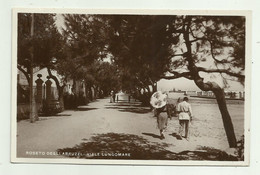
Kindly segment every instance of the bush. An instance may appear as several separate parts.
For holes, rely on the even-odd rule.
[[[29,119],[30,117],[30,106],[27,102],[26,104],[24,103],[22,104],[17,104],[17,120]]]
[[[43,105],[42,112],[47,115],[54,115],[58,113],[62,112],[62,107],[60,106],[60,102],[57,100],[52,100],[48,103],[45,99],[43,102]]]
[[[244,161],[244,136],[245,135],[241,136],[241,138],[237,143],[237,153],[238,159],[242,161],[243,159]]]

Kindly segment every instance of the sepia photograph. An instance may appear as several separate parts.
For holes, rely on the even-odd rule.
[[[83,164],[120,164],[143,165],[211,165],[248,166],[250,153],[250,84],[251,78],[250,45],[251,11],[201,11],[137,10],[65,10],[13,9],[12,37],[12,116],[11,161],[25,163],[60,163]]]

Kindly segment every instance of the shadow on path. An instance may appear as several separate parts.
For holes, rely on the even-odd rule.
[[[81,107],[74,110],[75,111],[84,111],[95,110],[99,108],[93,108],[85,107]]]
[[[173,133],[171,134],[168,135],[175,137],[177,140],[182,140],[182,137],[176,133]]]
[[[107,103],[109,104],[104,106],[110,107],[114,107],[115,106],[120,107],[124,107],[122,106],[127,107],[145,107],[140,104],[142,103],[130,103],[122,102],[119,102],[115,103]]]
[[[180,156],[185,160],[204,160],[221,161],[237,161],[239,160],[238,157],[237,157],[230,155],[229,155],[225,152],[211,147],[201,146],[196,149],[198,150],[192,151],[187,151],[189,150],[183,151],[177,154]]]
[[[74,155],[68,155],[68,157],[74,157],[94,159],[134,159],[145,160],[154,159],[158,160],[169,159],[174,159],[176,154],[165,149],[169,144],[162,144],[158,143],[150,142],[142,137],[136,135],[128,134],[106,133],[108,134],[99,134],[94,136],[89,139],[82,139],[86,142],[83,142],[71,148],[64,148],[56,150],[60,153],[65,152],[73,153],[77,153]],[[130,153],[130,156],[115,156],[116,153]],[[90,155],[87,153],[95,153],[100,155]],[[107,155],[107,153],[111,154],[113,155]],[[101,156],[105,154],[107,156]],[[77,154],[82,153],[78,156]]]
[[[143,114],[150,112],[151,110],[146,108],[140,107],[106,107],[106,109],[116,109],[121,112],[129,112]]]
[[[142,114],[146,113],[151,112],[151,109],[148,107],[143,106],[139,103],[124,103],[120,102],[118,103],[112,103],[108,105],[104,105],[106,106],[106,109],[115,109],[121,112],[129,112]]]
[[[161,138],[160,135],[158,135],[151,133],[141,133],[144,135],[151,136],[151,137],[160,139]]]
[[[201,149],[196,151],[184,151],[179,153],[175,153],[166,149],[171,145],[164,143],[159,143],[151,142],[144,138],[136,135],[129,134],[107,133],[105,134],[98,134],[94,136],[89,139],[83,139],[83,142],[70,148],[61,148],[56,151],[61,155],[67,157],[75,158],[96,159],[121,159],[144,160],[229,160],[229,161],[237,159],[228,155],[224,152],[214,149],[206,147],[201,147]],[[128,154],[130,156],[124,156]]]
[[[40,117],[58,117],[71,116],[71,114],[48,114],[50,115],[46,114],[39,114]]]

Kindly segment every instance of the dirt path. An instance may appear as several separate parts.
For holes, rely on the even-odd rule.
[[[194,154],[198,150],[202,150],[202,152],[212,151],[213,148],[223,150],[227,148],[227,144],[225,139],[220,139],[213,137],[205,136],[195,132],[196,128],[190,128],[194,130],[189,140],[178,140],[175,136],[178,130],[178,120],[175,118],[169,121],[167,130],[165,133],[166,138],[163,140],[159,140],[159,132],[156,126],[156,121],[149,109],[145,107],[141,107],[139,103],[109,103],[109,99],[100,99],[86,106],[82,106],[75,110],[67,110],[61,113],[57,116],[47,117],[40,117],[40,120],[33,124],[26,120],[18,122],[17,127],[18,132],[17,139],[17,157],[57,157],[55,152],[79,152],[84,154],[78,157],[85,158],[94,156],[85,153],[99,153],[108,152],[113,153],[117,152],[131,153],[131,157],[116,157],[95,155],[94,158],[151,159],[180,159],[179,154],[188,154],[191,152],[195,155],[194,159],[206,158],[201,155]],[[193,159],[191,155],[188,159]],[[71,155],[73,158],[78,156]],[[196,123],[202,125],[202,122]],[[182,156],[181,159],[187,159]],[[216,158],[217,154],[212,159]]]

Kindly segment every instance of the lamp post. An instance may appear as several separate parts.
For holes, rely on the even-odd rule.
[[[58,58],[52,57],[50,62],[52,62],[50,63],[54,65],[55,63],[56,65],[57,59]]]
[[[30,67],[30,122],[33,123],[37,120],[38,120],[37,110],[36,105],[34,94],[33,85],[33,56],[34,58],[33,51],[33,42],[30,49],[31,62]],[[33,41],[34,29],[34,14],[31,14],[32,19],[31,20],[31,27],[30,32],[31,38],[31,42]]]

